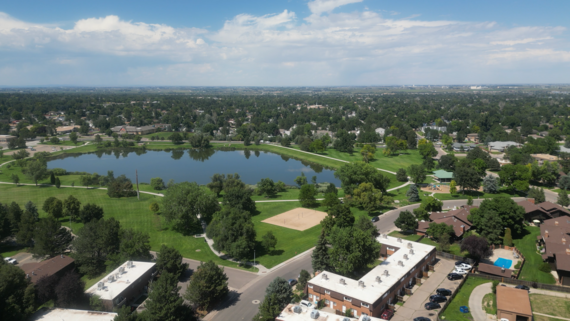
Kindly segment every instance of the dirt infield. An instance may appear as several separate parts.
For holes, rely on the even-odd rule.
[[[275,225],[297,230],[303,231],[312,227],[319,224],[321,220],[327,216],[327,213],[305,208],[300,207],[272,217],[264,220],[262,222]]]

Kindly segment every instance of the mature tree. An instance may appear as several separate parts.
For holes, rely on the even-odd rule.
[[[535,187],[531,187],[528,192],[527,197],[528,198],[532,198],[535,200],[535,204],[538,204],[542,203],[546,201],[544,191],[542,188]]]
[[[25,210],[22,215],[19,223],[19,227],[18,231],[16,235],[16,239],[19,244],[28,245],[31,243],[35,233],[37,218],[34,214],[27,210]]]
[[[418,221],[429,221],[430,215],[427,210],[420,206],[421,207],[413,209],[413,213]]]
[[[54,290],[55,293],[57,306],[66,308],[77,305],[82,299],[84,295],[85,282],[81,278],[79,274],[74,271],[71,271],[66,274],[60,278]]]
[[[414,182],[414,184],[418,184],[423,182],[426,178],[425,169],[423,165],[412,165],[408,168],[407,172],[410,177],[412,182]]]
[[[191,302],[199,309],[205,311],[209,311],[216,303],[220,301],[229,293],[228,282],[228,277],[224,272],[224,268],[220,267],[211,260],[205,263],[201,262],[200,266],[196,270],[192,275],[188,286],[184,295],[184,298]]]
[[[356,139],[356,135],[351,133],[348,133],[346,130],[342,129],[338,131],[335,133],[336,139],[333,144],[333,147],[337,150],[341,152],[346,152],[352,154],[354,150],[354,144]]]
[[[375,146],[370,144],[367,144],[363,146],[361,150],[361,154],[365,163],[369,163],[369,161],[374,159],[375,151],[376,153],[376,148]]]
[[[455,181],[456,180],[452,180],[450,183],[449,188],[451,196],[452,195],[456,194],[457,192],[457,187],[456,187],[457,185]]]
[[[364,216],[360,216],[356,221],[355,226],[356,229],[359,229],[375,237],[379,236],[379,233],[377,228],[372,221],[368,218]]]
[[[277,244],[277,239],[273,233],[272,231],[268,231],[262,238],[262,245],[265,249],[267,253],[271,253],[275,248]]]
[[[45,179],[48,175],[47,166],[45,160],[39,159],[31,159],[33,160],[28,160],[26,166],[23,170],[24,174],[35,183],[36,187],[38,182],[39,181]]]
[[[506,228],[505,231],[505,233],[503,239],[503,245],[508,246],[510,246],[509,247],[513,245],[512,236],[512,234],[510,228]]]
[[[454,155],[447,154],[442,156],[441,157],[439,161],[439,167],[444,170],[453,172],[455,169],[456,164],[458,160],[457,159]]]
[[[78,136],[76,132],[71,132],[73,133],[70,133],[69,137],[71,142],[75,145],[77,145],[78,141]]]
[[[570,200],[566,191],[567,190],[560,190],[559,194],[558,192],[558,196],[557,203],[560,205],[566,207],[570,205]]]
[[[268,178],[265,178],[260,181],[257,185],[258,194],[261,195],[266,195],[266,197],[273,197],[275,196],[277,192],[275,186],[275,184],[272,179]]]
[[[411,184],[408,191],[407,190],[406,196],[407,196],[409,201],[412,202],[416,202],[420,201],[419,192],[417,187],[415,184]]]
[[[338,191],[334,183],[328,183],[330,184],[326,187],[325,194],[331,193],[335,195],[336,196],[338,196]]]
[[[211,191],[215,193],[218,198],[223,190],[225,179],[225,175],[216,173],[211,178],[211,182],[207,184],[207,186]]]
[[[177,277],[180,277],[188,267],[188,263],[183,263],[183,258],[179,251],[176,249],[163,244],[160,249],[160,252],[157,253],[157,257],[156,264],[157,270],[163,273],[167,272],[173,274]]]
[[[107,193],[109,197],[114,198],[119,198],[124,197],[135,196],[136,192],[134,191],[132,182],[125,175],[121,175],[113,180],[108,184],[108,189]]]
[[[322,141],[323,140],[317,139],[310,144],[310,151],[317,153],[322,153],[325,151],[325,147]]]
[[[259,311],[252,319],[252,321],[273,321],[280,314],[283,309],[280,308],[280,303],[278,299],[277,295],[274,294],[270,295],[266,295],[263,301],[259,307]]]
[[[500,244],[500,239],[502,235],[504,230],[503,223],[497,212],[493,210],[488,210],[482,211],[479,209],[475,208],[471,210],[471,215],[468,216],[468,218],[473,224],[481,236],[485,237],[490,243],[495,244]]]
[[[82,222],[85,223],[103,218],[104,214],[104,212],[103,208],[95,204],[88,203],[82,206],[84,207],[79,211],[79,216]]]
[[[312,253],[312,267],[314,271],[319,271],[330,270],[330,258],[328,244],[324,230],[320,235],[316,244],[315,248]]]
[[[11,180],[14,184],[18,185],[20,180],[20,177],[16,174],[11,174]]]
[[[479,260],[484,259],[491,256],[492,252],[487,241],[484,237],[480,237],[472,235],[464,239],[461,244],[461,251],[467,251],[472,258]]]
[[[2,262],[0,265],[0,308],[2,319],[7,320],[21,321],[25,320],[36,310],[35,301],[35,291],[34,287],[26,278],[25,272],[20,268],[9,264],[5,264],[1,256]]]
[[[326,208],[330,208],[340,204],[340,200],[338,198],[336,194],[332,193],[326,193],[323,202],[322,200],[322,205],[328,207]]]
[[[383,202],[388,202],[392,200],[387,197],[385,197],[380,190],[375,189],[372,183],[361,183],[357,188],[353,190],[353,200],[362,208],[367,211],[369,215],[373,212],[377,210]]]
[[[6,218],[8,219],[9,227],[11,233],[15,233],[18,231],[19,225],[22,215],[23,212],[20,207],[16,202],[13,202],[8,206],[7,211]]]
[[[401,182],[407,182],[408,180],[407,174],[405,169],[403,168],[399,168],[396,174],[396,179]]]
[[[152,255],[150,253],[151,246],[150,245],[150,236],[146,233],[140,231],[136,231],[132,229],[124,229],[120,231],[120,245],[119,249],[120,257],[117,262],[117,266],[123,262],[128,260],[141,261],[149,261],[152,259]]]
[[[502,184],[506,185],[510,189],[521,191],[527,191],[529,188],[529,181],[531,177],[531,172],[528,166],[520,165],[514,165],[509,164],[502,166],[501,171],[498,173]]]
[[[486,162],[484,160],[480,159],[476,159],[472,161],[472,168],[474,168],[476,170],[480,177],[484,177],[486,172],[487,166]]]
[[[176,132],[171,135],[170,135],[169,139],[171,140],[173,144],[179,144],[183,143],[183,137],[177,132]]]
[[[53,172],[51,172],[50,175],[50,184],[54,185],[55,183],[55,176]]]
[[[26,158],[30,155],[28,151],[24,149],[22,149],[12,154],[12,158],[15,160],[18,160]]]
[[[351,227],[354,225],[355,219],[354,214],[352,213],[348,204],[343,204],[330,208],[327,215],[334,217],[335,226],[342,228]]]
[[[300,187],[307,184],[308,182],[306,177],[304,173],[302,172],[301,171],[301,175],[296,177],[294,180],[296,184]]]
[[[60,188],[61,184],[59,177],[56,177],[55,182],[55,184],[56,188]]]
[[[69,195],[64,201],[63,203],[64,213],[65,216],[69,216],[73,221],[79,215],[80,211],[81,204],[79,200],[72,195]]]
[[[76,263],[79,267],[79,271],[83,274],[87,274],[91,277],[98,275],[105,270],[105,262],[112,256],[119,252],[120,244],[120,223],[113,218],[107,220],[103,219],[90,221],[76,232],[77,236],[72,243],[75,250],[74,256]]]
[[[398,218],[394,221],[395,226],[399,228],[400,230],[405,231],[413,231],[417,229],[418,225],[416,218],[412,213],[407,210],[403,211],[401,211]]]
[[[437,223],[431,222],[427,230],[427,234],[431,237],[438,242],[442,240],[442,238],[446,237],[449,239],[450,236],[454,234],[454,230],[452,225],[449,225],[445,223]]]
[[[196,316],[190,307],[185,304],[183,299],[179,293],[180,287],[178,287],[178,278],[176,275],[166,272],[164,272],[157,280],[151,283],[148,299],[145,304],[147,315],[149,321],[191,321],[196,320]]]
[[[123,305],[119,310],[118,308],[117,314],[114,318],[113,321],[138,321],[139,317],[136,311],[131,312],[131,307],[126,305]]]
[[[242,209],[252,214],[256,213],[256,207],[255,202],[251,198],[254,192],[253,188],[245,187],[245,183],[242,187],[225,187],[224,190],[223,202],[223,206],[233,207]],[[209,203],[212,208],[214,204]],[[213,199],[216,203],[217,205],[217,200]]]
[[[481,178],[479,173],[476,169],[465,166],[460,166],[456,168],[454,173],[454,177],[456,181],[457,185],[459,185],[463,191],[463,193],[466,189],[473,190],[477,190],[480,186]]]
[[[235,258],[241,260],[248,258],[253,252],[255,245],[255,241],[256,233],[252,222],[250,213],[242,209],[235,207],[224,206],[220,211],[215,213],[213,219],[207,228],[207,233],[208,237],[214,240],[214,248],[219,251],[222,251]]]
[[[188,140],[192,147],[197,148],[205,148],[209,147],[209,140],[208,135],[200,134],[195,134],[191,136],[190,136]]]
[[[60,277],[56,274],[53,274],[49,276],[43,275],[36,283],[36,294],[39,304],[43,304],[51,300],[56,301],[55,288],[59,281]]]
[[[40,220],[40,222],[36,224],[36,229],[34,235],[34,246],[30,251],[37,257],[42,257],[47,255],[51,257],[65,252],[65,251],[73,239],[72,235],[66,228],[62,228],[60,223],[54,217],[48,217]]]
[[[98,134],[96,134],[95,137],[94,141],[97,145],[101,144],[103,140],[102,139],[100,135]]]
[[[385,139],[386,147],[383,152],[384,155],[388,156],[392,155],[397,154],[399,150],[406,150],[408,146],[407,141],[402,139],[398,139],[398,138],[394,136],[390,136],[386,138]]]
[[[433,212],[440,211],[442,210],[443,202],[431,196],[428,196],[422,200],[421,207],[427,211],[428,212]]]
[[[375,168],[369,164],[361,163],[348,163],[341,166],[334,174],[341,182],[346,195],[352,195],[355,188],[362,183],[372,183],[375,188],[385,193],[390,183],[390,179],[382,174]]]
[[[495,211],[499,216],[502,222],[503,229],[508,227],[517,234],[521,234],[523,227],[523,222],[525,213],[524,208],[519,205],[514,201],[512,199],[505,196],[499,196],[494,198],[485,200],[480,204],[479,209],[481,212],[490,211]]]
[[[168,221],[174,222],[174,228],[184,234],[188,235],[194,232],[203,230],[197,216],[209,223],[212,218],[214,213],[220,209],[217,198],[213,195],[208,194],[195,183],[191,183],[183,182],[184,183],[172,184],[166,191],[162,201],[162,213]],[[226,201],[226,196],[223,200]]]
[[[564,175],[560,177],[558,181],[558,186],[561,188],[559,189],[568,190],[570,189],[570,176],[568,175]]]
[[[159,204],[156,202],[154,202],[150,204],[149,208],[152,212],[156,214],[160,209]]]
[[[275,295],[281,311],[283,309],[291,302],[293,295],[292,289],[287,280],[281,277],[276,277],[268,286],[266,289],[266,296]]]
[[[483,183],[483,189],[485,193],[489,193],[493,194],[497,193],[499,188],[498,183],[498,179],[491,175],[489,175],[484,178]]]
[[[286,187],[285,183],[281,181],[279,181],[275,183],[275,188],[277,193],[284,192],[285,192],[287,188]]]
[[[285,147],[289,147],[291,143],[291,142],[290,138],[286,137],[284,137],[281,141],[281,145]]]
[[[158,177],[154,178],[152,178],[150,183],[151,187],[155,190],[162,190],[166,188],[166,187],[162,178]]]
[[[54,197],[49,197],[49,198],[45,200],[42,209],[50,215],[57,219],[62,217],[63,213],[63,202],[60,200]]]
[[[330,259],[331,265],[337,273],[347,276],[359,269],[363,268],[372,263],[379,257],[380,245],[369,233],[352,227],[346,228],[340,228],[335,226],[332,230],[328,238],[332,248],[330,251]]]
[[[316,197],[318,193],[314,185],[310,184],[306,184],[301,187],[299,194],[299,200],[302,206],[305,207],[314,207],[316,204]]]

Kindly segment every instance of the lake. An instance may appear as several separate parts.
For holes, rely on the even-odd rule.
[[[210,149],[198,149],[163,151],[146,151],[138,150],[129,150],[98,151],[94,153],[63,155],[60,158],[48,161],[48,169],[62,168],[70,172],[86,172],[106,175],[109,170],[114,172],[115,177],[124,174],[135,183],[135,170],[138,170],[139,182],[150,183],[151,178],[160,177],[167,183],[171,178],[176,182],[186,181],[201,184],[208,184],[214,173],[227,174],[238,173],[245,184],[255,184],[264,178],[271,178],[276,182],[280,180],[289,185],[295,185],[294,179],[302,173],[306,175],[309,182],[313,176],[317,176],[317,183],[330,182],[340,187],[340,181],[334,177],[334,170],[328,169],[320,165],[298,160],[277,154],[263,151],[239,150],[226,151]]]

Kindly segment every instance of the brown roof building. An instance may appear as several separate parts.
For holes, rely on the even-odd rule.
[[[532,311],[528,291],[509,287],[498,286],[496,289],[497,311],[497,319],[499,320],[503,319],[521,321],[528,321],[532,320]]]
[[[492,265],[491,264],[479,263],[477,270],[480,273],[496,276],[502,277],[511,278],[513,270],[509,269],[502,268],[498,266]]]
[[[74,259],[68,256],[64,255],[60,255],[44,261],[37,263],[33,263],[23,264],[20,268],[25,272],[32,283],[36,283],[41,278],[45,276],[48,277],[53,275],[57,275],[61,276],[66,272],[72,270],[74,267]]]
[[[456,237],[460,237],[467,231],[471,228],[472,224],[467,218],[470,213],[470,209],[474,206],[466,206],[458,209],[446,212],[430,213],[430,222],[419,222],[417,230],[416,229],[417,234],[424,235],[426,234],[430,223],[444,223],[453,226]]]
[[[544,247],[542,255],[543,260],[549,262],[552,268],[557,270],[560,282],[564,285],[570,285],[570,218],[560,217],[558,218],[554,218],[544,221],[540,228],[541,233],[539,241]]]
[[[537,205],[545,211],[549,213],[552,217],[570,216],[570,211],[567,209],[558,204],[552,203],[547,201],[539,204]]]
[[[535,220],[539,220],[541,221],[552,218],[552,215],[541,207],[535,204],[534,203],[534,199],[529,199],[517,202],[517,204],[523,207],[525,211],[525,220],[531,222]]]

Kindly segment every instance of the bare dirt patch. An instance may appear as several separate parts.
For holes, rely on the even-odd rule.
[[[280,214],[264,220],[261,222],[275,225],[297,230],[303,231],[312,227],[319,224],[327,215],[327,213],[310,209],[299,207]]]

